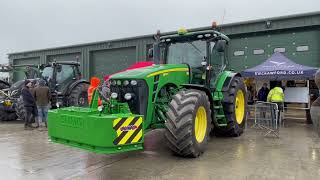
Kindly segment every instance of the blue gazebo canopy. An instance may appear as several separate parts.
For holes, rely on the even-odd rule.
[[[299,80],[314,79],[314,75],[318,69],[319,68],[305,66],[300,64],[298,64],[289,59],[281,53],[279,52],[275,52],[271,57],[261,64],[249,69],[245,70],[241,73],[243,77],[253,77],[257,79],[276,80]]]

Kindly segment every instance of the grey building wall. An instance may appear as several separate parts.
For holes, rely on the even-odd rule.
[[[9,54],[9,64],[31,64],[43,64],[48,63],[54,61],[79,61],[81,65],[81,70],[84,78],[89,79],[89,77],[93,75],[97,75],[101,77],[101,67],[110,67],[114,63],[119,65],[114,68],[107,68],[105,74],[113,73],[124,68],[128,63],[132,63],[138,61],[142,61],[146,60],[146,56],[147,46],[153,43],[153,39],[152,36],[142,36],[140,37],[130,38],[114,40],[110,41],[99,42],[81,45],[68,46],[48,49],[32,51],[17,53]],[[13,81],[19,80],[16,78],[22,76],[13,75]],[[127,51],[129,47],[131,51]],[[95,70],[100,71],[95,73]]]

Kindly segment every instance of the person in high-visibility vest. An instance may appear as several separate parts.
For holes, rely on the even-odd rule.
[[[280,83],[278,83],[277,86],[270,90],[269,94],[268,92],[267,101],[270,102],[279,103],[283,103],[284,101],[284,92],[282,88],[281,87]]]
[[[280,111],[283,111],[284,96],[284,92],[281,86],[281,82],[278,82],[276,86],[272,89],[270,91],[267,97],[267,101],[269,102],[276,103],[278,106],[278,121],[280,118]],[[274,114],[272,110],[272,115],[274,118]]]
[[[92,102],[90,101],[92,101],[92,97],[94,92],[98,87],[100,83],[100,79],[97,77],[92,77],[90,81],[90,85],[88,89],[88,100],[89,106]],[[98,105],[102,105],[102,101],[99,97],[98,101]]]

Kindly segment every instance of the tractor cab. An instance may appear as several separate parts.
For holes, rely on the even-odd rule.
[[[229,39],[228,37],[216,31],[210,30],[193,32],[189,32],[185,29],[180,29],[177,34],[165,36],[159,37],[161,36],[156,37],[157,41],[154,46],[155,52],[155,56],[154,58],[155,62],[169,64],[186,64],[189,66],[191,75],[190,78],[190,84],[197,84],[205,86],[212,88],[215,88],[216,81],[219,74],[223,72],[227,64],[226,57],[226,50]],[[157,53],[160,56],[156,56]]]
[[[54,108],[58,107],[74,105],[85,107],[88,106],[87,97],[88,81],[81,79],[81,73],[79,68],[80,64],[79,62],[69,61],[61,61],[57,62],[52,62],[48,64],[40,66],[40,78],[45,80],[50,90],[53,97],[52,102]]]
[[[41,78],[45,80],[52,91],[53,90],[62,93],[68,89],[69,85],[78,80],[81,79],[81,74],[79,68],[80,64],[77,62],[54,62],[47,65],[43,65],[40,69]]]

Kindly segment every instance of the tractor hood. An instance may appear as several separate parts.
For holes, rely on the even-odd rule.
[[[121,72],[115,74],[111,76],[111,79],[145,79],[152,76],[169,72],[180,71],[188,71],[188,65],[184,64],[164,64],[160,65],[154,65],[146,67],[130,70],[128,70]]]

